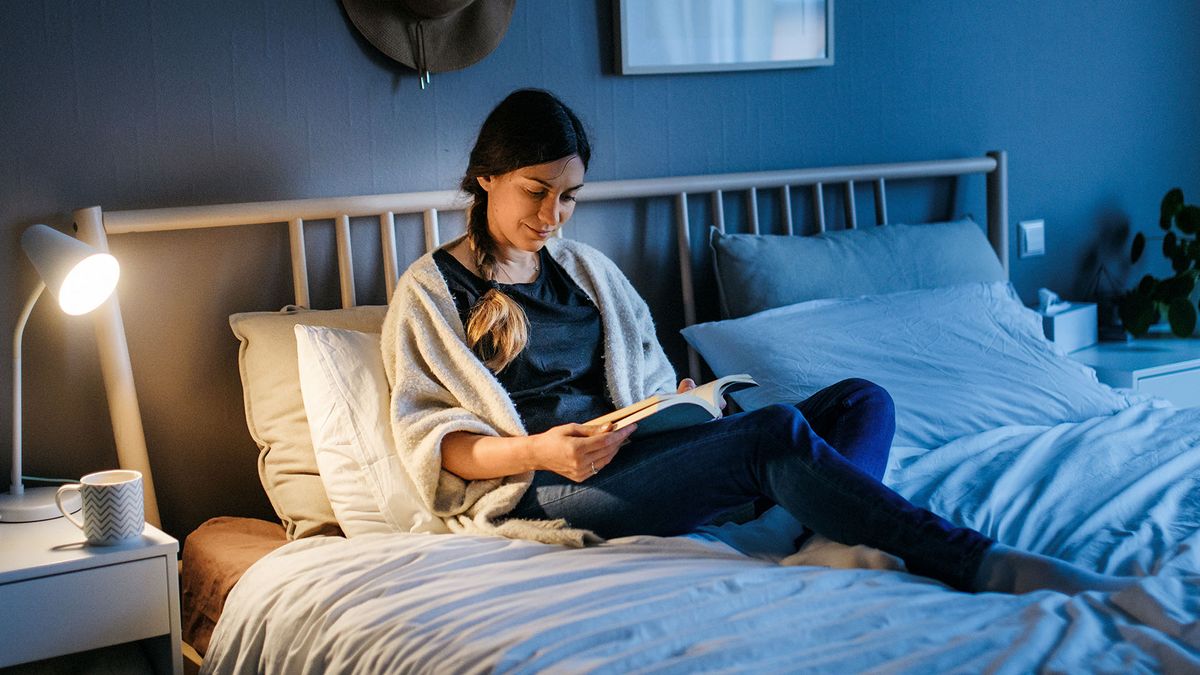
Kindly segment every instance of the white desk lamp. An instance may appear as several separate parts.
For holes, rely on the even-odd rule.
[[[22,235],[21,245],[40,277],[39,283],[29,298],[16,324],[13,341],[13,377],[12,474],[10,491],[0,495],[0,523],[41,521],[62,517],[55,501],[56,487],[24,489],[22,481],[22,413],[21,348],[24,329],[35,304],[44,290],[49,288],[64,312],[71,315],[80,315],[92,311],[105,301],[114,291],[119,275],[119,265],[112,256],[45,225],[30,226]],[[64,500],[73,512],[79,508],[77,493],[74,499]]]

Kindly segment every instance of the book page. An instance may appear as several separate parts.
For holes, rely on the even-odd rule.
[[[697,397],[705,401],[710,411],[718,411],[715,416],[720,417],[720,402],[724,395],[730,392],[758,385],[749,374],[736,374],[723,377],[700,386],[684,394]]]
[[[650,407],[668,397],[676,396],[673,394],[668,395],[655,395],[643,400],[602,416],[592,419],[584,424],[591,426],[600,426],[613,422],[617,422],[626,418],[638,412]]]
[[[673,407],[695,408],[696,412],[687,414],[683,416],[673,415],[680,422],[667,424],[672,428],[678,428],[722,416],[720,401],[725,393],[756,385],[752,377],[745,374],[739,374],[716,379],[682,394],[669,394],[657,395],[590,421],[585,424],[598,426],[613,422],[615,430],[660,414]],[[642,435],[640,429],[634,435]]]

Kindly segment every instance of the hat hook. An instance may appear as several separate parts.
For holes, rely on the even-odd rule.
[[[418,20],[415,24],[414,28],[415,34],[415,41],[417,45],[416,63],[416,67],[419,77],[419,84],[421,89],[425,90],[431,79],[430,73],[427,66],[424,35],[424,20]]]

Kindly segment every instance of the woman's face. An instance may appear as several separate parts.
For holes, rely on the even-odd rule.
[[[558,160],[521,168],[505,174],[477,179],[482,188],[488,193],[488,228],[495,242],[502,248],[517,249],[528,252],[538,252],[544,245],[546,240],[571,217],[574,209],[576,192],[582,187],[585,170],[581,159],[575,154]]]

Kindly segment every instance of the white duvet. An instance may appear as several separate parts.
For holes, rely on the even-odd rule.
[[[631,538],[584,550],[486,537],[405,534],[309,539],[290,543],[255,564],[231,593],[205,659],[204,672],[334,673],[351,672],[697,672],[980,672],[1200,672],[1200,409],[1178,410],[1144,402],[1109,416],[1053,426],[1006,426],[966,436],[932,450],[896,447],[887,481],[909,498],[1007,543],[1073,560],[1093,569],[1146,576],[1136,587],[1111,595],[1092,593],[1071,597],[1046,591],[1022,596],[960,594],[927,579],[892,571],[789,567],[746,556],[719,542],[688,538]]]

